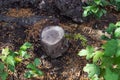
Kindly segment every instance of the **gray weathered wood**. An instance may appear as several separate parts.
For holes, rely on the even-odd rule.
[[[64,37],[64,31],[61,27],[57,26],[50,26],[45,28],[44,28],[41,33],[41,41],[42,47],[44,51],[45,53],[46,51],[46,54],[52,58],[56,58],[60,56],[67,50],[68,46],[68,42]]]

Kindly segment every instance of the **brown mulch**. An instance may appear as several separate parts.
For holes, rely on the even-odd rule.
[[[82,46],[81,42],[77,40],[71,39],[69,41],[69,48],[65,54],[64,52],[64,55],[56,59],[52,59],[48,57],[46,59],[45,55],[46,56],[44,52],[41,49],[40,41],[39,36],[40,36],[40,32],[45,26],[57,24],[48,20],[41,20],[33,25],[24,27],[20,26],[15,25],[17,24],[11,25],[10,25],[7,23],[0,22],[0,49],[1,51],[4,47],[8,46],[13,50],[18,50],[20,46],[21,45],[25,42],[27,41],[32,43],[34,48],[32,51],[29,51],[32,57],[31,59],[22,63],[16,67],[16,71],[14,74],[10,75],[8,79],[11,80],[15,79],[16,80],[88,80],[87,78],[87,74],[83,72],[83,68],[86,64],[87,62],[84,57],[80,57],[76,54],[85,46]],[[82,24],[78,24],[70,22],[59,22],[58,25],[60,25],[66,32],[73,33],[79,33],[85,36],[86,37],[88,42],[87,43],[88,45],[92,45],[96,47],[101,45],[102,44],[100,40],[96,40],[96,36],[95,38],[91,33],[92,32],[94,33],[95,30],[104,30],[109,23],[111,22],[115,22],[118,20],[120,20],[119,15],[114,14],[109,14],[109,16],[107,18],[108,21],[105,21],[106,18],[103,18],[103,20],[97,20],[99,21],[94,20],[94,19],[88,22]],[[30,61],[30,62],[36,57],[41,58],[42,64],[39,68],[44,72],[44,76],[33,79],[25,79],[23,75],[26,70],[25,65],[26,63]],[[20,9],[18,10],[14,9],[10,9],[8,13],[7,11],[7,16],[20,17],[28,17],[32,15],[34,15],[34,14],[29,8],[27,9]],[[89,31],[85,31],[86,28],[90,29]],[[110,16],[112,15],[112,17]],[[117,16],[117,20],[116,18]]]

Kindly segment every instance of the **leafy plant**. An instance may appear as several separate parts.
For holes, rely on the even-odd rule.
[[[28,42],[25,43],[20,47],[19,51],[13,52],[15,51],[10,50],[7,46],[5,49],[2,49],[2,52],[0,56],[0,61],[1,59],[0,64],[0,77],[2,80],[6,80],[7,76],[8,78],[9,71],[13,72],[14,73],[16,65],[20,63],[24,60],[30,58],[30,56],[27,52],[27,49],[31,48],[33,46]],[[38,58],[37,60],[36,58],[34,64],[37,65],[39,64]]]
[[[120,30],[119,32],[120,28],[120,22],[118,22],[115,24],[111,23],[107,29],[106,30],[107,33],[111,35],[111,37],[110,38],[104,35],[104,36],[101,37],[107,41],[107,42],[100,47],[100,49],[95,49],[94,47],[90,46],[86,47],[86,49],[82,49],[78,54],[80,56],[86,56],[87,61],[88,60],[92,60],[92,62],[87,64],[86,65],[83,69],[84,71],[88,73],[88,78],[89,76],[90,80],[102,80],[100,79],[109,80],[120,80]]]
[[[2,80],[6,80],[6,79],[8,75],[8,74],[4,69],[5,67],[3,63],[1,61],[0,64],[0,76]]]
[[[94,15],[96,18],[100,18],[104,13],[105,15],[107,11],[105,10],[105,6],[106,6],[110,3],[108,1],[104,0],[89,0],[85,3],[87,3],[87,6],[83,7],[84,10],[83,15],[85,17],[90,15]]]
[[[25,67],[29,69],[24,75],[26,78],[29,78],[41,76],[43,75],[43,72],[37,68],[38,66],[39,64],[40,66],[40,62],[41,63],[39,58],[36,58],[33,63],[30,63]]]
[[[67,34],[64,36],[68,39],[81,40],[82,47],[83,45],[85,47],[87,45],[87,41],[86,37],[82,35],[79,33],[75,34]]]
[[[73,37],[75,40],[81,40],[81,42],[82,46],[86,46],[87,45],[87,41],[86,37],[82,35],[79,33],[78,34],[74,34]]]
[[[120,11],[120,7],[119,3],[120,5],[120,0],[110,0],[111,6],[114,6],[115,10]]]

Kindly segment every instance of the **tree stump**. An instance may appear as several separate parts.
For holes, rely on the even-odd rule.
[[[67,39],[65,39],[64,35],[64,31],[61,27],[57,26],[51,26],[44,28],[41,33],[40,37],[41,39],[42,48],[45,53],[52,58],[56,58],[60,56],[62,56],[63,52],[64,54],[65,52],[68,48],[68,43]]]

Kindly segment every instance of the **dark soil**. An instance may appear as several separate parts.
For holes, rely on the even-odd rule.
[[[87,74],[83,72],[83,68],[87,62],[84,57],[80,57],[76,54],[84,47],[81,43],[81,40],[79,40],[69,39],[69,48],[66,53],[62,54],[64,55],[55,59],[52,59],[49,57],[42,51],[40,41],[40,33],[43,28],[47,26],[56,25],[58,25],[62,27],[66,32],[70,34],[79,33],[86,37],[88,42],[87,43],[88,45],[92,45],[96,47],[98,47],[105,42],[99,39],[100,36],[97,35],[100,35],[96,33],[98,29],[99,30],[104,31],[108,24],[112,22],[114,23],[119,20],[120,20],[120,14],[115,12],[109,12],[99,20],[93,19],[91,18],[90,20],[80,24],[75,23],[75,21],[72,21],[72,18],[65,17],[63,16],[59,16],[54,13],[54,15],[50,13],[46,12],[46,10],[38,10],[35,5],[31,8],[32,4],[37,4],[37,2],[34,3],[30,2],[31,6],[29,6],[28,4],[30,3],[26,3],[28,6],[22,5],[20,6],[19,2],[17,2],[13,5],[14,4],[6,6],[7,3],[5,4],[6,8],[1,7],[1,3],[0,6],[0,52],[4,47],[9,46],[9,48],[15,51],[17,51],[21,45],[27,41],[33,44],[33,50],[30,50],[29,53],[33,57],[29,60],[25,61],[16,67],[16,71],[14,74],[10,74],[8,78],[8,80],[88,80],[87,78]],[[36,57],[40,58],[42,63],[39,67],[44,73],[44,76],[32,79],[25,79],[23,75],[26,70],[25,66],[28,62],[32,62],[35,57],[36,59]],[[8,1],[10,0],[6,0],[4,1]],[[28,2],[30,1],[28,0],[27,0]],[[15,1],[17,0],[12,0]],[[31,17],[32,15],[32,19]]]

